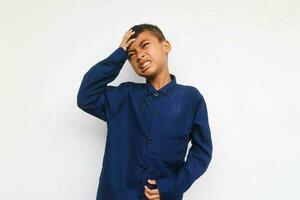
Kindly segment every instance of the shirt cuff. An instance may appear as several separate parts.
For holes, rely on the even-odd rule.
[[[126,60],[128,57],[127,53],[122,47],[118,47],[111,55],[110,57],[119,62],[126,61]]]

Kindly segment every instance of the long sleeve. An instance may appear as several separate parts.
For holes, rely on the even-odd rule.
[[[107,84],[112,82],[118,75],[127,58],[127,53],[123,48],[119,47],[110,55],[104,59],[100,61],[90,68],[84,75],[77,96],[77,106],[86,112],[96,117],[106,121],[118,110],[122,102],[128,93],[130,82],[124,82],[115,87]]]
[[[195,112],[193,118],[193,126],[191,132],[191,146],[188,153],[187,158],[183,166],[178,170],[178,174],[174,175],[173,177],[169,177],[157,180],[157,186],[160,192],[162,200],[171,198],[175,195],[181,194],[187,191],[194,181],[202,175],[206,170],[211,160],[213,148],[212,145],[211,134],[208,119],[207,109],[205,101],[203,97],[197,89]]]

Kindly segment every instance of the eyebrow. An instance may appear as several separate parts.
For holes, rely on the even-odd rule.
[[[139,44],[139,46],[144,42],[149,39],[146,39],[142,40]],[[132,50],[127,51],[127,53],[134,51],[136,51],[134,49]]]

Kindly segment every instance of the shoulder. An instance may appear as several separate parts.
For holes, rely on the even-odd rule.
[[[129,85],[133,88],[131,89],[138,89],[142,88],[146,86],[146,83],[144,82],[139,82],[129,81],[125,83]]]
[[[143,87],[144,84],[142,83],[131,81],[124,81],[126,82],[122,82],[117,86],[123,88],[123,89],[127,89],[129,91],[136,91],[140,89],[142,87]]]
[[[134,82],[128,81],[124,81],[126,82],[121,82],[119,85],[119,86],[124,87],[132,87],[132,86]]]
[[[145,84],[143,83],[131,81],[127,81],[122,83],[128,87],[132,87],[131,88],[135,89],[139,87],[141,87]]]
[[[187,93],[188,95],[197,101],[198,100],[202,98],[203,98],[202,94],[198,88],[194,86],[190,85],[177,84],[177,88],[179,91]]]
[[[123,88],[129,89],[134,91],[139,90],[145,86],[146,84],[141,82],[127,81],[123,82],[121,82],[117,87],[121,88],[125,89]]]
[[[114,85],[107,85],[107,94],[111,94],[115,96],[116,96],[127,93],[131,90],[132,86],[133,85],[131,81],[127,81],[123,82],[118,83],[120,84]]]
[[[120,82],[117,87],[126,88],[131,88],[136,87],[140,85],[140,83],[138,83],[131,81],[123,81],[125,82]]]

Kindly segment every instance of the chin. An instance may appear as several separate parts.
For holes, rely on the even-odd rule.
[[[141,76],[145,77],[146,78],[150,78],[155,77],[156,73],[155,71],[148,71],[146,72],[141,74]]]
[[[146,78],[147,77],[151,76],[152,73],[151,73],[147,71],[143,73],[139,71],[137,73],[138,75]]]
[[[153,77],[157,72],[157,71],[155,67],[156,66],[150,66],[149,69],[148,69],[144,72],[140,71],[140,69],[137,69],[136,72],[138,75],[143,77],[148,78]]]

